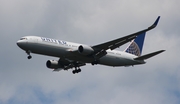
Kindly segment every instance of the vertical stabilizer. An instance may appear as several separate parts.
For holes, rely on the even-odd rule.
[[[142,33],[142,34],[138,36],[133,40],[132,41],[128,47],[126,48],[125,52],[138,56],[141,56],[142,51],[145,37],[146,32]]]

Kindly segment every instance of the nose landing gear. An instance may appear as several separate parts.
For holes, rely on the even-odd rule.
[[[29,50],[25,52],[28,54],[28,57],[26,58],[30,59],[33,57],[30,55],[30,51]]]
[[[30,55],[26,58],[31,59],[33,57]]]

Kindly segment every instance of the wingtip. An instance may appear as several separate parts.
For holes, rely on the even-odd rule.
[[[161,53],[167,50],[160,50],[156,53]]]
[[[158,16],[158,17],[154,23],[154,24],[152,25],[157,26],[158,22],[159,22],[160,16]]]
[[[165,50],[161,50],[161,52],[167,51]]]
[[[148,29],[152,29],[156,27],[159,21],[160,17],[159,15],[156,20],[153,24],[153,25],[148,28]]]

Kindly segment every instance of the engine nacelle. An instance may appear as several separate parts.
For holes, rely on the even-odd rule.
[[[83,54],[84,55],[88,55],[93,53],[94,51],[90,46],[82,45],[81,44],[78,48],[79,53]]]
[[[63,66],[59,64],[57,60],[49,60],[46,62],[46,66],[51,69],[54,69],[63,68]]]

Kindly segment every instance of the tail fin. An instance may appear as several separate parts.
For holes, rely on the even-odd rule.
[[[125,52],[138,56],[140,56],[142,52],[144,41],[146,32],[142,33],[142,34],[138,36],[133,40],[132,41],[129,46],[125,49]]]

